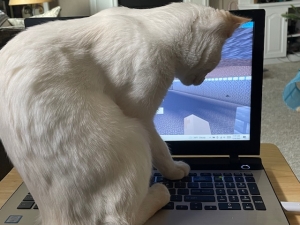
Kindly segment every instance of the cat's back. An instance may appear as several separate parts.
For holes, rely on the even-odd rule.
[[[128,52],[129,48],[133,52],[140,47],[139,42],[142,42],[147,37],[147,33],[141,21],[131,16],[123,15],[109,15],[111,16],[91,17],[61,21],[54,21],[44,24],[31,27],[20,33],[5,45],[0,51],[0,70],[3,71],[0,76],[9,76],[12,68],[27,68],[31,67],[31,70],[41,67],[45,70],[49,67],[51,70],[54,66],[58,70],[67,68],[68,63],[75,63],[72,61],[82,59],[82,63],[88,60],[90,65],[97,60],[110,61],[114,54],[123,50]],[[64,61],[67,57],[67,61]]]
[[[48,77],[55,77],[60,82],[64,75],[70,78],[78,79],[77,75],[85,74],[93,69],[93,74],[96,69],[101,70],[101,66],[104,66],[104,61],[109,64],[113,55],[113,51],[121,50],[124,42],[134,34],[129,32],[124,25],[125,22],[118,16],[104,18],[92,17],[63,21],[56,21],[32,27],[20,33],[5,45],[0,52],[0,80],[0,88],[4,90],[1,86],[6,84],[14,78],[20,82],[24,79],[26,84]],[[111,39],[121,39],[125,41],[111,41]],[[128,18],[126,22],[133,21]],[[131,26],[127,23],[127,27]]]
[[[11,117],[7,107],[18,114],[22,111],[22,117],[27,117],[28,121],[16,115],[16,122],[25,127],[32,118],[31,113],[35,113],[34,121],[41,115],[42,122],[46,113],[49,118],[65,113],[71,112],[84,116],[84,110],[95,109],[94,105],[98,104],[102,113],[112,115],[109,111],[114,110],[119,117],[122,113],[114,101],[114,94],[118,91],[115,83],[119,82],[118,78],[112,76],[113,72],[111,68],[112,63],[118,64],[121,59],[117,53],[128,51],[135,53],[134,49],[141,46],[131,41],[132,46],[124,45],[127,39],[131,40],[133,36],[143,35],[142,32],[132,31],[131,25],[140,26],[138,21],[128,16],[117,16],[95,17],[51,22],[33,27],[20,33],[7,44],[0,52],[0,111],[5,112],[1,116],[0,121],[6,124],[7,118]],[[62,111],[56,111],[59,106]],[[126,95],[125,89],[122,94]],[[119,70],[124,69],[119,66]]]
[[[93,24],[92,18],[81,18],[83,19],[78,19],[63,21],[53,21],[40,25],[38,25],[28,28],[17,35],[6,44],[0,52],[1,60],[2,68],[7,67],[13,59],[14,60],[14,64],[25,61],[33,61],[38,58],[41,61],[50,59],[50,54],[55,54],[58,56],[59,52],[64,53],[63,50],[77,47],[78,52],[88,41],[85,37],[87,37],[93,32],[93,28],[89,28],[91,24]],[[102,25],[100,20],[97,24],[94,25],[94,29]],[[57,51],[60,47],[63,51]]]

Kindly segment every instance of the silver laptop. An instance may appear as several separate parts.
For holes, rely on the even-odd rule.
[[[171,201],[149,220],[145,225],[226,225],[285,225],[289,224],[283,212],[281,205],[276,196],[265,172],[259,155],[260,151],[260,131],[264,33],[265,14],[263,10],[244,10],[231,12],[235,14],[252,18],[252,21],[240,26],[224,46],[221,61],[217,68],[209,74],[203,84],[199,86],[184,86],[178,80],[174,81],[167,94],[154,119],[158,131],[161,136],[169,145],[173,155],[188,163],[192,169],[188,177],[174,181],[165,179],[158,171],[154,169],[152,183],[160,182],[167,186],[171,194]],[[38,207],[23,183],[0,210],[0,224],[6,224],[13,223],[21,225],[30,225],[34,224],[39,212]],[[182,155],[195,155],[200,157],[179,157]],[[252,157],[239,157],[243,155],[257,155]],[[202,155],[209,155],[203,159]]]

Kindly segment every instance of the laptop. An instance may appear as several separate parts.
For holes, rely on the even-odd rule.
[[[43,17],[29,18],[25,18],[24,20],[24,24],[25,28],[27,28],[38,25],[53,21],[62,20],[78,19],[86,17],[87,16],[75,16],[71,17]]]
[[[171,181],[164,178],[157,170],[153,170],[152,183],[164,183],[170,191],[171,197],[170,202],[147,221],[145,225],[226,225],[285,225],[289,224],[285,216],[280,203],[275,194],[264,169],[260,157],[260,132],[264,34],[265,14],[264,10],[243,10],[231,12],[237,15],[244,16],[253,20],[240,26],[226,43],[223,49],[221,63],[206,78],[200,86],[185,86],[175,79],[157,113],[154,120],[157,129],[162,138],[167,142],[175,159],[187,162],[191,167],[190,175],[180,180]],[[23,183],[5,204],[0,211],[0,224],[13,223],[23,225],[30,225],[35,223],[39,210],[32,197]]]

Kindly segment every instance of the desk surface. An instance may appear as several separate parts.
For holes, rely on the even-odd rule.
[[[280,201],[289,201],[300,202],[300,184],[284,158],[277,147],[272,144],[261,144],[261,157],[266,171],[276,193]],[[22,182],[22,180],[17,171],[14,168],[0,183],[0,208]],[[289,221],[291,225],[300,225],[300,213],[288,212],[286,214]]]

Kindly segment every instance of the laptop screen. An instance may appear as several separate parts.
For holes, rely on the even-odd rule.
[[[252,21],[242,25],[236,29],[233,35],[228,39],[223,47],[221,60],[217,67],[210,73],[206,77],[205,81],[200,86],[185,86],[177,79],[174,80],[172,85],[169,89],[165,98],[158,110],[154,119],[157,131],[165,141],[212,140],[249,140],[251,127],[250,122],[251,98],[253,32],[254,22]]]
[[[222,59],[218,66],[211,73],[207,75],[205,81],[199,86],[185,86],[176,80],[174,81],[156,114],[154,120],[158,133],[166,142],[173,156],[188,155],[259,155],[260,149],[261,110],[262,90],[263,61],[264,43],[265,11],[260,9],[253,9],[249,10],[241,10],[231,11],[233,14],[251,19],[251,22],[241,25],[224,45],[222,55]]]

